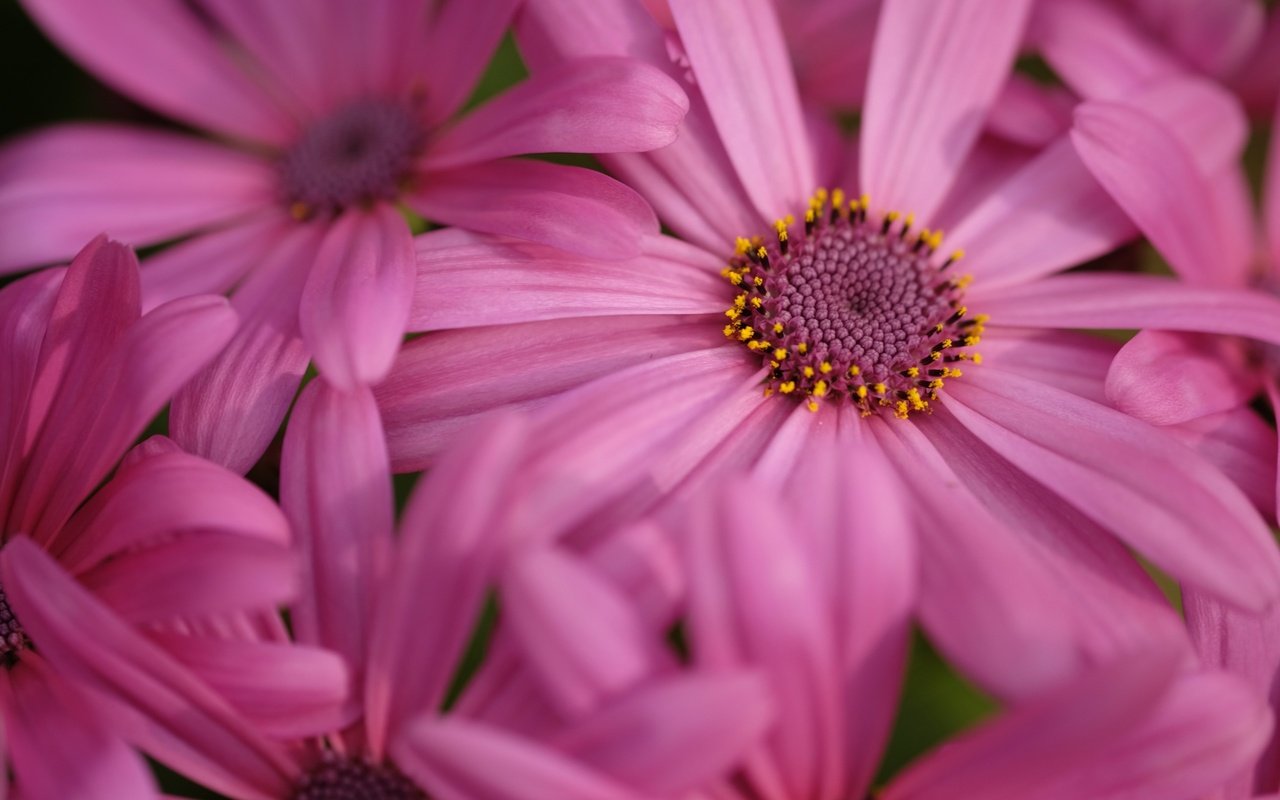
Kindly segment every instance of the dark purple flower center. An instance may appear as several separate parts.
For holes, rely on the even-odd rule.
[[[375,765],[362,760],[331,755],[323,760],[307,773],[297,787],[293,800],[426,800],[426,795],[405,776],[392,766]]]
[[[865,197],[846,206],[840,190],[829,195],[821,190],[812,198],[802,233],[790,218],[776,222],[776,244],[763,239],[739,240],[737,254],[723,273],[738,289],[723,332],[758,354],[769,371],[765,390],[804,399],[814,411],[820,401],[850,401],[866,414],[885,409],[904,419],[913,411],[926,411],[947,379],[961,376],[958,361],[980,362],[980,355],[966,350],[979,342],[986,316],[970,317],[961,300],[968,277],[952,278],[944,274],[962,253],[942,259],[935,256],[942,235],[927,230],[912,235],[910,217],[903,221],[893,212],[880,219],[868,219]]]
[[[21,652],[29,647],[31,643],[7,601],[7,596],[2,588],[0,588],[0,663],[7,667],[11,667],[17,663]]]
[[[315,215],[336,213],[347,207],[395,198],[403,189],[425,137],[419,119],[407,105],[369,100],[348,106],[325,118],[314,122],[280,160],[283,195],[295,217],[308,218]]]

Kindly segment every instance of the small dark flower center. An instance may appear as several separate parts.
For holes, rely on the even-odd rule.
[[[7,668],[13,667],[17,662],[22,651],[30,647],[31,643],[7,601],[7,594],[0,587],[0,663]]]
[[[332,214],[350,206],[394,199],[403,189],[425,137],[418,118],[409,106],[369,99],[349,106],[312,124],[280,161],[283,196],[295,217],[306,218],[320,214]]]
[[[303,777],[294,794],[293,800],[426,800],[427,795],[391,765],[376,765],[363,760],[332,755],[325,758]]]
[[[843,193],[819,191],[810,203],[802,235],[791,218],[776,222],[776,244],[762,240],[739,240],[738,253],[723,273],[739,290],[726,315],[730,319],[723,332],[758,354],[769,371],[765,391],[805,398],[811,410],[817,410],[819,401],[849,400],[867,414],[884,409],[904,419],[913,411],[926,411],[947,379],[961,376],[957,361],[980,363],[981,355],[966,350],[979,342],[986,316],[969,317],[961,301],[968,277],[948,278],[943,273],[964,254],[958,251],[944,260],[935,256],[942,234],[926,230],[912,236],[912,220],[891,212],[878,220],[868,219],[866,197],[845,206]]]

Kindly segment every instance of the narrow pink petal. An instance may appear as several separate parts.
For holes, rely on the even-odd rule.
[[[1109,252],[1136,235],[1135,227],[1087,170],[1068,139],[1063,138],[1050,145],[969,211],[946,238],[946,247],[957,246],[966,252],[961,267],[972,270],[982,287],[1022,281],[1063,270]]]
[[[167,115],[229,136],[271,144],[282,144],[293,131],[295,125],[247,73],[241,71],[208,27],[203,25],[192,9],[161,0],[145,0],[120,9],[109,10],[89,0],[24,0],[24,5],[54,40],[96,75],[119,90]],[[165,64],[165,69],[157,70],[155,64]]]
[[[410,726],[392,745],[392,754],[396,764],[434,797],[444,800],[471,800],[482,797],[509,800],[545,800],[549,798],[607,798],[611,800],[640,800],[646,796],[615,781],[534,740],[519,738],[496,728],[461,720],[436,720],[424,717]]]
[[[649,631],[627,597],[579,559],[552,547],[543,547],[514,557],[504,570],[501,586],[505,623],[511,627],[550,698],[567,719],[586,715],[614,696],[643,682],[658,661],[658,652],[649,639]]]
[[[226,294],[262,261],[287,234],[288,228],[296,224],[282,213],[263,213],[254,219],[219,230],[198,235],[147,258],[142,270],[142,296],[143,310],[148,311],[165,302],[192,294],[210,293]]]
[[[1254,0],[1183,0],[1173,3],[1156,0],[1139,0],[1137,7],[1151,27],[1162,32],[1164,37],[1199,70],[1217,76],[1225,75],[1235,69],[1255,47],[1264,28],[1266,12],[1262,4]]]
[[[1078,153],[1093,174],[1136,223],[1181,277],[1200,284],[1215,285],[1221,249],[1214,207],[1185,202],[1184,198],[1213,196],[1211,190],[1186,151],[1154,117],[1117,103],[1091,102],[1077,107],[1072,138]]]
[[[435,10],[424,39],[411,43],[417,55],[418,78],[428,87],[425,112],[429,123],[438,124],[454,114],[470,95],[491,59],[522,0],[492,0],[479,6],[469,0],[438,0],[433,3]]]
[[[25,136],[5,146],[0,155],[0,272],[69,258],[89,239],[105,230],[114,237],[138,245],[152,244],[270,208],[275,199],[275,176],[269,161],[187,136],[101,124],[77,124],[57,127]]]
[[[295,395],[310,357],[299,332],[298,307],[305,282],[315,261],[323,230],[321,226],[296,226],[288,237],[278,240],[237,291],[233,302],[243,321],[240,330],[218,357],[177,395],[171,408],[170,425],[172,437],[188,450],[243,474],[254,464],[274,438]]]
[[[1111,99],[1130,93],[1145,84],[1180,74],[1184,71],[1165,49],[1153,42],[1128,19],[1118,7],[1095,0],[1059,0],[1055,2],[1037,3],[1028,31],[1028,37],[1067,86],[1086,99]]]
[[[624,185],[593,170],[522,159],[511,159],[427,174],[407,202],[417,211],[433,221],[482,232],[511,236],[594,257],[622,259],[639,255],[642,238],[659,230],[655,216],[643,199]]]
[[[443,460],[415,491],[401,521],[401,534],[389,573],[381,583],[368,648],[368,669],[365,690],[366,727],[372,752],[379,756],[402,725],[415,714],[433,711],[439,707],[495,575],[499,546],[508,533],[499,525],[505,501],[513,493],[509,484],[527,434],[527,422],[517,417],[504,415],[452,450],[453,461]]]
[[[294,552],[277,544],[247,537],[213,536],[186,536],[139,551],[120,555],[79,575],[80,582],[124,621],[142,625],[190,617],[196,618],[228,613],[275,609],[293,599],[298,587],[298,565]]]
[[[668,31],[645,4],[627,0],[525,0],[515,26],[516,37],[525,60],[535,72],[560,62],[588,56],[623,55],[640,59],[656,66],[672,65],[671,74],[676,74],[665,39]]]
[[[1217,470],[1155,429],[1124,414],[992,367],[977,371],[948,389],[947,407],[958,420],[992,448],[1171,573],[1199,585],[1240,606],[1254,609],[1265,606],[1277,594],[1280,560],[1264,524],[1245,497]]]
[[[942,200],[979,133],[989,109],[1009,73],[1031,5],[1030,0],[1014,0],[997,6],[972,0],[898,0],[884,5],[874,44],[860,146],[863,185],[876,209],[914,213],[928,223]]]
[[[781,498],[762,482],[751,479],[735,481],[696,508],[683,535],[687,543],[690,594],[688,632],[695,663],[708,669],[759,668],[766,676],[776,703],[776,718],[764,745],[791,797],[835,796],[841,779],[842,727],[843,686],[830,624],[832,620],[806,557],[792,535]],[[749,505],[740,501],[743,493],[757,500]]]
[[[386,203],[369,212],[348,212],[331,227],[317,255],[301,299],[300,329],[322,375],[336,387],[348,390],[380,381],[390,368],[405,333],[412,297],[415,266],[411,231],[399,211]]]
[[[298,738],[319,735],[343,728],[350,722],[347,706],[350,678],[346,664],[340,656],[330,651],[312,647],[153,632],[149,637],[180,663],[197,675],[258,729],[275,738]]]
[[[1244,103],[1252,119],[1256,122],[1263,123],[1272,119],[1276,107],[1277,93],[1280,89],[1280,21],[1280,15],[1270,13],[1262,25],[1263,29],[1257,46],[1242,65],[1227,79],[1226,84]]]
[[[96,717],[70,685],[60,679],[42,658],[24,654],[22,666],[9,672],[2,702],[5,727],[9,730],[7,753],[18,796],[32,798],[83,798],[87,800],[145,799],[158,797],[154,781],[141,757],[110,731],[104,720]]]
[[[1061,795],[1050,788],[1072,771],[1084,771],[1155,710],[1174,679],[1181,655],[1166,648],[1157,648],[1095,668],[1044,693],[994,721],[968,733],[917,762],[894,781],[886,793],[886,800],[918,800],[969,796],[995,800]]]
[[[1277,496],[1277,440],[1276,431],[1249,407],[1243,407],[1189,421],[1166,429],[1175,438],[1190,447],[1214,465],[1234,482],[1269,521],[1274,520]]]
[[[876,0],[836,0],[817,4],[803,1],[779,3],[779,19],[785,32],[801,95],[809,101],[828,107],[857,108],[863,103],[880,5]]]
[[[642,152],[671,144],[688,109],[688,99],[677,83],[655,67],[625,58],[601,57],[576,60],[536,74],[469,114],[430,145],[423,164],[430,169],[445,169],[517,155],[547,152],[576,152],[599,153]]]
[[[1166,131],[1182,144],[1204,176],[1214,177],[1240,160],[1249,135],[1249,124],[1239,100],[1216,83],[1194,76],[1181,76],[1152,82],[1125,97],[1124,102],[1164,123]]]
[[[1171,425],[1218,412],[1227,411],[1247,403],[1257,390],[1256,382],[1250,379],[1240,358],[1242,354],[1236,343],[1205,335],[1149,330],[1140,332],[1120,350],[1107,376],[1106,393],[1111,404],[1130,415],[1156,425]]]
[[[1046,86],[1020,73],[1011,74],[993,103],[987,122],[987,128],[991,133],[1015,143],[1031,147],[1042,147],[1052,143],[1069,130],[1071,123],[1071,111],[1075,103],[1074,97],[1062,87]],[[959,186],[964,187],[963,181],[956,181]]]
[[[627,368],[669,356],[720,346],[725,339],[706,317],[632,316],[561,320],[436,333],[412,341],[403,348],[387,380],[374,389],[386,428],[394,472],[425,469],[458,429],[477,416],[504,406],[535,407],[566,391]]]
[[[774,8],[767,0],[675,0],[670,7],[693,72],[726,150],[756,209],[769,220],[796,213],[815,188],[814,161],[805,129],[795,81]]]
[[[625,260],[590,259],[528,242],[472,234],[456,229],[446,229],[417,237],[418,262],[411,330],[434,330],[568,318],[638,314],[720,314],[727,306],[725,282],[719,273],[724,261],[669,236],[645,237],[642,256]],[[496,294],[494,286],[504,287]]]
[[[1051,329],[1001,329],[998,334],[982,339],[983,363],[991,363],[1024,376],[1103,404],[1109,403],[1104,390],[1106,375],[1122,343],[1089,334]]]
[[[743,753],[764,734],[773,715],[773,702],[761,675],[743,671],[719,671],[679,676],[657,682],[626,695],[617,702],[570,726],[556,736],[556,747],[623,783],[654,796],[673,797],[705,786],[722,777],[741,759]]]
[[[975,285],[968,299],[972,307],[990,315],[997,324],[1038,328],[1162,329],[1216,333],[1249,337],[1280,344],[1280,301],[1266,293],[1243,290],[1200,288],[1164,277],[1151,275],[1074,273],[1043,278],[1023,284],[983,291],[982,285]]]
[[[1263,209],[1263,223],[1271,268],[1270,275],[1280,274],[1280,136],[1275,135],[1274,131],[1280,130],[1280,97],[1276,98],[1276,113],[1273,121],[1271,143],[1269,148],[1265,183]],[[1280,23],[1275,26],[1280,31]]]
[[[646,518],[613,532],[590,549],[587,555],[593,567],[613,584],[624,592],[653,631],[664,633],[679,619],[679,607],[684,595],[685,571],[675,545],[665,528],[652,518]]]
[[[147,314],[127,331],[100,363],[89,368],[78,386],[60,385],[58,398],[33,449],[33,457],[18,501],[24,510],[21,529],[41,538],[51,535],[104,476],[169,398],[230,340],[239,322],[225,299],[205,295],[174,301]]]
[[[210,462],[179,451],[164,452],[124,466],[85,505],[81,507],[53,541],[53,550],[67,569],[75,575],[117,554],[165,542],[180,533],[192,531],[250,539],[286,546],[291,534],[283,514],[268,495],[237,475]]]
[[[304,566],[304,590],[292,607],[292,620],[298,640],[336,650],[353,668],[354,680],[362,680],[374,596],[392,540],[394,510],[389,463],[383,431],[372,394],[363,386],[347,393],[334,389],[322,380],[313,381],[295,404],[285,438],[281,467],[280,498],[300,543]]]
[[[8,600],[42,655],[63,675],[88,683],[128,710],[113,720],[128,740],[195,780],[224,793],[253,800],[271,800],[288,792],[296,769],[287,761],[283,751],[268,743],[206,686],[109,612],[30,541],[22,537],[10,540],[0,554],[0,571]]]

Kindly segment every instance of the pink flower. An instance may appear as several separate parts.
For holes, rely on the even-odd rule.
[[[243,472],[255,463],[282,421],[310,356],[337,386],[374,382],[384,375],[404,334],[412,281],[411,235],[397,204],[440,223],[519,236],[608,257],[635,255],[637,236],[657,228],[652,214],[632,193],[596,172],[509,157],[541,151],[618,152],[649,149],[672,142],[687,102],[676,84],[650,67],[618,58],[594,58],[539,75],[471,113],[459,112],[517,7],[519,0],[426,2],[328,0],[312,4],[303,20],[290,10],[216,1],[149,0],[108,11],[87,0],[31,0],[26,7],[57,42],[113,86],[157,110],[232,142],[201,141],[184,135],[98,124],[65,126],[27,136],[0,153],[0,269],[10,270],[64,257],[99,229],[144,245],[191,237],[148,262],[144,306],[192,293],[232,291],[244,325],[225,353],[173,403],[173,435],[184,447]],[[567,219],[588,220],[611,235],[581,238]]]
[[[1115,347],[1060,328],[1147,326],[1245,331],[1280,342],[1280,302],[1244,292],[1212,292],[1150,275],[1055,274],[1113,249],[1136,231],[1087,172],[1066,135],[972,198],[953,183],[1018,47],[1029,5],[889,2],[880,17],[861,139],[861,182],[871,197],[811,192],[834,176],[834,164],[808,139],[771,5],[752,3],[670,3],[697,85],[682,139],[653,154],[610,157],[609,165],[650,198],[677,237],[649,237],[642,257],[626,262],[592,260],[534,245],[449,231],[422,236],[413,328],[441,331],[409,343],[378,393],[397,469],[421,468],[465,420],[508,404],[540,408],[531,470],[600,481],[592,493],[544,492],[534,499],[565,526],[597,512],[624,518],[673,494],[688,494],[746,464],[828,509],[829,481],[811,487],[792,478],[805,461],[840,463],[856,447],[866,454],[848,470],[889,473],[909,498],[922,557],[918,613],[931,635],[958,665],[1003,696],[1021,696],[1146,637],[1144,618],[1162,599],[1127,550],[1134,548],[1174,575],[1244,607],[1261,608],[1277,596],[1280,556],[1250,501],[1210,463],[1154,428],[1106,406],[1102,381]],[[593,3],[593,15],[573,13],[572,1],[539,0],[524,11],[558,20],[559,43],[635,53],[668,66],[661,32],[623,0]],[[1232,102],[1200,82],[1157,85],[1140,98],[1189,136],[1213,139],[1219,131],[1178,121]],[[936,216],[953,214],[952,244],[938,252]],[[762,237],[735,252],[733,234]],[[556,54],[534,49],[530,62],[544,65]],[[857,293],[842,280],[881,288]],[[838,512],[852,525],[857,506]]]
[[[687,634],[694,663],[711,669],[754,668],[764,671],[780,711],[762,746],[744,757],[732,783],[708,797],[850,798],[867,796],[892,723],[908,641],[915,568],[912,549],[895,531],[905,524],[893,502],[891,483],[867,486],[855,496],[863,515],[855,529],[789,524],[807,502],[756,479],[743,477],[694,503],[682,531],[690,573]],[[1220,672],[1189,669],[1186,652],[1174,641],[1117,657],[1038,693],[911,764],[875,794],[888,800],[971,797],[988,800],[1202,797],[1257,756],[1271,729],[1271,718],[1259,696],[1243,681]]]
[[[199,629],[214,619],[272,609],[296,590],[297,578],[285,518],[267,496],[225,469],[182,452],[160,436],[124,453],[175,391],[221,349],[236,331],[236,316],[222,297],[198,296],[169,302],[141,316],[138,262],[127,248],[101,237],[88,245],[67,268],[45,270],[0,289],[0,352],[5,364],[0,404],[0,614],[0,657],[5,665],[0,691],[7,756],[19,794],[28,797],[116,798],[152,796],[151,779],[143,762],[119,740],[153,723],[148,711],[172,703],[163,688],[101,697],[89,689],[104,688],[94,672],[124,676],[149,667],[152,660],[189,659],[206,641]],[[232,688],[208,701],[221,706],[242,701],[264,681],[256,674],[242,677],[243,692]],[[229,642],[220,661],[199,660],[192,668],[209,675],[249,652]],[[299,654],[298,666],[313,671],[327,660],[320,654]],[[296,702],[297,694],[282,685],[279,703]],[[188,723],[181,722],[165,734],[177,738]]]

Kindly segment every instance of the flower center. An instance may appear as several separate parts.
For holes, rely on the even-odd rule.
[[[0,587],[0,661],[6,668],[10,668],[16,664],[22,651],[28,648],[31,644],[19,622],[8,603],[6,593]]]
[[[959,361],[981,362],[981,355],[967,350],[980,341],[986,315],[970,316],[960,300],[970,277],[948,278],[945,271],[964,255],[959,250],[943,260],[936,256],[942,233],[925,230],[912,236],[912,219],[890,211],[880,220],[868,219],[866,196],[845,205],[844,192],[819,190],[810,202],[802,233],[790,217],[775,223],[776,242],[739,239],[737,253],[723,273],[738,290],[723,333],[758,354],[769,371],[765,391],[804,398],[810,410],[817,411],[819,401],[850,401],[866,415],[885,410],[904,420],[913,411],[927,411],[947,379],[960,377]]]
[[[394,199],[401,191],[425,138],[421,126],[411,107],[377,100],[368,100],[348,106],[313,124],[280,160],[280,172],[284,197],[294,217],[304,219],[319,214],[331,214],[353,205]]]
[[[293,800],[426,800],[426,795],[406,777],[392,766],[375,765],[362,760],[330,755],[323,760],[304,776],[296,789]]]

